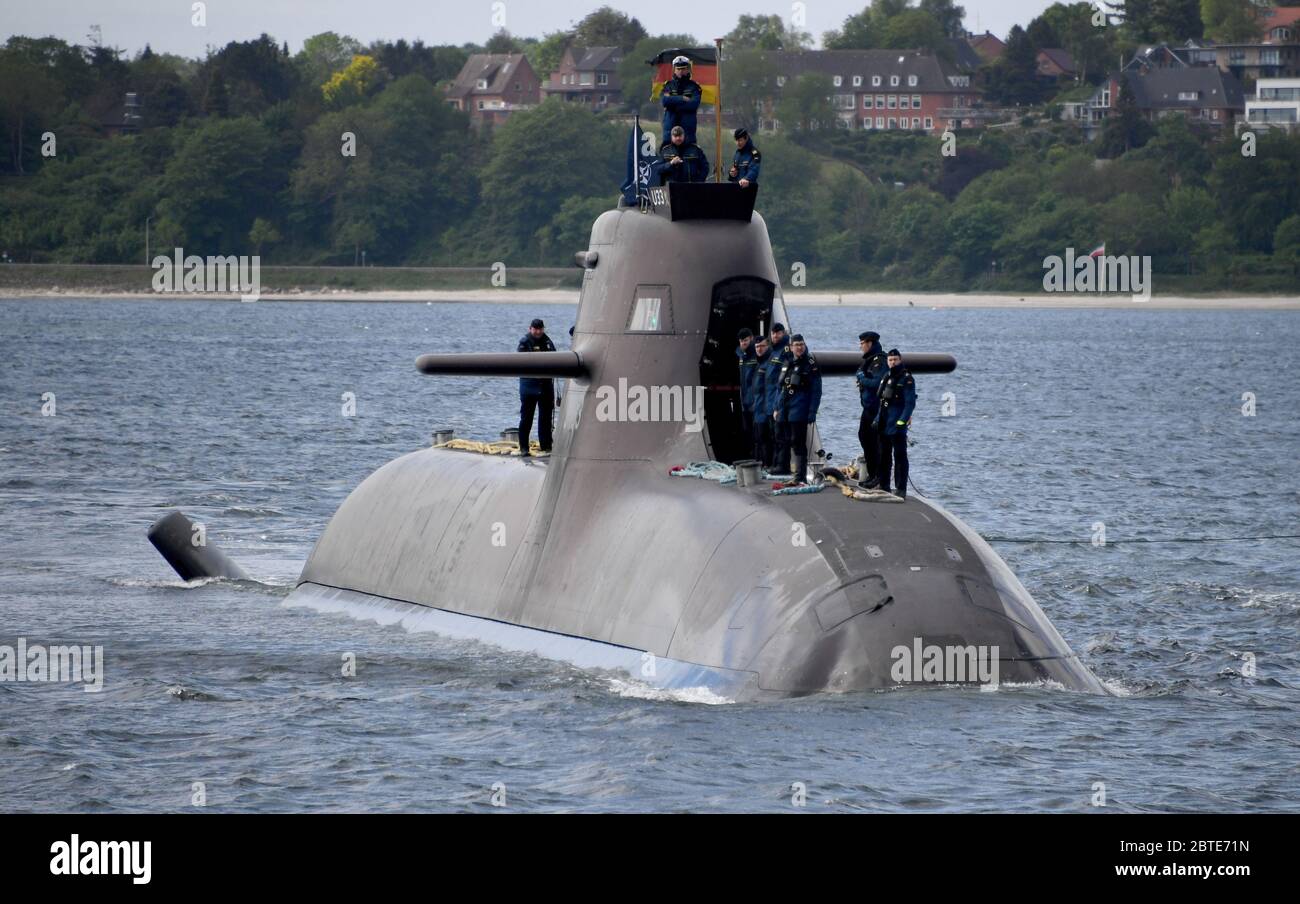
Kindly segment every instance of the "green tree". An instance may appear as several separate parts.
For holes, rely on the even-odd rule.
[[[506,29],[502,28],[493,34],[484,47],[485,52],[491,54],[508,54],[519,53],[522,49],[521,44]]]
[[[331,31],[327,31],[308,38],[304,41],[303,48],[294,58],[294,63],[302,74],[302,80],[306,85],[317,86],[324,84],[334,73],[347,67],[353,58],[364,53],[362,45],[354,38]]]
[[[953,39],[961,38],[964,33],[964,20],[966,12],[963,6],[957,5],[950,0],[920,0],[919,8],[932,16],[939,25],[946,36]]]
[[[534,240],[539,230],[548,224],[567,198],[602,196],[612,205],[623,178],[626,132],[582,108],[553,98],[532,109],[521,111],[510,117],[495,133],[489,157],[481,175],[483,209],[480,236],[491,239],[492,246],[514,254],[538,250]]]
[[[994,259],[993,249],[998,239],[1016,219],[1017,213],[1010,205],[1001,202],[980,200],[970,204],[957,204],[948,220],[949,250],[961,261],[967,275],[988,271]]]
[[[371,56],[359,55],[354,57],[347,67],[331,75],[328,81],[321,85],[321,94],[326,103],[338,109],[360,101],[376,92],[383,83],[384,75],[377,62]]]
[[[1011,29],[1002,56],[986,68],[987,83],[986,94],[996,102],[1009,105],[1031,105],[1041,100],[1045,93],[1044,86],[1037,73],[1037,52],[1025,30],[1018,25]]]
[[[256,217],[273,209],[276,194],[287,175],[287,161],[272,161],[273,138],[260,122],[249,117],[207,121],[183,137],[164,172],[161,194],[170,201],[169,213],[183,228],[188,242],[195,245],[194,253],[233,254],[242,249],[249,228]]]
[[[1133,92],[1121,83],[1114,113],[1107,119],[1098,143],[1098,156],[1105,158],[1119,157],[1130,150],[1141,147],[1154,135],[1154,128],[1143,117],[1138,107]]]
[[[564,54],[572,42],[572,33],[564,31],[557,31],[546,34],[528,54],[529,61],[539,78],[544,81],[549,78],[550,74],[558,69]]]
[[[819,73],[806,72],[786,84],[776,105],[776,115],[784,127],[795,133],[810,132],[818,129],[834,127],[836,117],[830,99],[832,85],[830,76]]]
[[[249,232],[249,242],[253,245],[255,254],[260,256],[265,245],[275,244],[281,241],[281,235],[270,221],[261,217],[256,217]]]
[[[326,114],[311,127],[291,179],[294,227],[306,238],[356,258],[363,245],[370,260],[391,263],[402,262],[424,236],[463,229],[463,221],[472,208],[475,196],[474,174],[468,163],[474,151],[466,136],[467,123],[463,116],[447,107],[424,77],[410,74],[393,82],[374,100]],[[341,136],[347,131],[355,137],[355,157],[341,155]]]
[[[585,17],[574,27],[573,43],[580,47],[611,46],[618,47],[626,52],[634,48],[637,43],[649,35],[638,20],[608,6],[602,6]]]
[[[920,9],[908,9],[889,19],[885,24],[881,38],[881,46],[890,49],[917,49],[928,50],[946,58],[951,57],[953,53],[950,43],[940,24],[931,14]]]
[[[1259,29],[1256,17],[1256,5],[1249,0],[1200,0],[1200,17],[1203,23],[1205,37],[1221,43],[1233,43],[1253,41],[1259,39]]]
[[[57,103],[58,87],[44,72],[31,62],[10,51],[0,51],[0,115],[9,149],[8,164],[12,172],[22,175],[37,158],[41,121],[48,121],[48,109]]]
[[[730,50],[799,50],[812,46],[812,35],[787,26],[783,19],[778,15],[756,15],[742,14],[734,28],[726,35],[724,46]]]

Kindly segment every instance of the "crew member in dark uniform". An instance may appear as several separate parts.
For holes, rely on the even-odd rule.
[[[729,182],[738,183],[743,189],[752,184],[757,186],[761,162],[761,156],[746,129],[739,128],[734,131],[734,136],[737,146],[729,172]]]
[[[554,384],[551,379],[522,377],[518,380],[521,403],[519,434],[520,454],[524,457],[530,456],[529,445],[535,410],[538,415],[538,435],[540,450],[548,454],[552,449],[552,423],[555,404]],[[528,332],[519,342],[517,352],[554,352],[556,348],[544,329],[544,322],[540,319],[533,319]]]
[[[708,180],[709,164],[707,158],[699,146],[686,140],[686,131],[680,126],[676,126],[671,130],[671,139],[660,147],[660,170],[662,183],[675,182],[704,182]]]
[[[752,457],[753,453],[754,400],[753,383],[758,363],[752,331],[744,327],[738,334],[738,346],[737,350],[742,426],[742,438],[746,457]]]
[[[859,476],[859,485],[868,489],[879,484],[880,439],[875,423],[878,410],[877,389],[888,367],[886,357],[879,342],[879,334],[873,331],[867,331],[860,334],[860,345],[863,355],[862,363],[855,374],[862,406],[858,435],[865,463],[865,474]]]
[[[815,423],[822,392],[822,378],[815,357],[809,352],[801,334],[791,336],[790,353],[785,359],[780,374],[781,394],[778,421],[784,425],[792,449],[794,469],[793,483],[804,485],[807,481],[808,452],[807,447],[809,425]]]
[[[689,58],[682,54],[673,59],[673,77],[666,82],[661,92],[661,101],[664,111],[662,122],[662,135],[669,136],[674,126],[681,126],[684,130],[687,144],[695,144],[697,112],[701,102],[702,94],[701,86],[691,78],[691,64]]]
[[[879,472],[880,488],[888,493],[890,487],[891,458],[893,464],[895,495],[905,499],[908,479],[907,432],[916,402],[915,382],[909,371],[904,367],[901,353],[895,348],[888,352],[887,362],[889,369],[881,381],[878,392],[879,406],[877,417],[881,447],[881,459]]]
[[[774,360],[770,354],[769,339],[765,336],[758,336],[754,344],[756,362],[752,382],[754,459],[760,461],[766,469],[771,467],[773,450],[771,426],[773,406],[770,402],[768,390],[768,371]]]
[[[775,417],[781,398],[781,388],[780,384],[782,368],[790,355],[789,340],[783,324],[775,322],[771,328],[770,361],[767,367],[767,398],[769,414],[772,418],[770,426],[773,446],[772,469],[775,473],[790,474],[791,458],[790,439],[785,428],[785,423]]]

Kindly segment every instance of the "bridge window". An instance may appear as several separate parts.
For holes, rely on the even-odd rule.
[[[671,287],[666,285],[637,286],[635,299],[627,329],[628,332],[640,332],[667,333],[672,332]]]

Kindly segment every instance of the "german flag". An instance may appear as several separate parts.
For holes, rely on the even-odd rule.
[[[692,79],[701,86],[701,100],[703,104],[716,105],[718,96],[718,72],[716,48],[678,48],[661,51],[656,57],[648,61],[649,65],[655,67],[654,72],[651,100],[656,101],[660,98],[665,83],[673,78],[672,61],[676,56],[685,56],[692,61]]]

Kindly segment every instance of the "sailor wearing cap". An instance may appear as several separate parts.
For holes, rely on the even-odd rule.
[[[807,482],[808,447],[808,425],[815,423],[822,393],[822,378],[815,358],[807,348],[802,333],[791,336],[790,352],[780,373],[781,391],[777,419],[785,428],[793,458],[793,482],[800,485]]]
[[[901,353],[895,348],[887,353],[888,370],[879,384],[877,421],[881,445],[881,459],[879,472],[880,488],[888,493],[890,487],[891,458],[893,463],[895,495],[905,499],[908,479],[907,433],[916,402],[915,380],[903,364]]]
[[[752,184],[757,185],[761,161],[760,153],[753,143],[752,139],[747,130],[742,127],[735,130],[733,134],[737,147],[729,173],[729,181],[739,184],[743,189]]]
[[[692,145],[696,144],[696,125],[697,111],[701,103],[702,89],[691,77],[691,64],[689,58],[683,55],[677,55],[673,61],[673,77],[666,82],[662,90],[661,101],[664,111],[662,123],[663,133],[666,142],[674,126],[681,126],[684,130],[686,143]]]
[[[554,382],[550,379],[544,378],[522,377],[518,380],[521,405],[519,432],[520,455],[526,457],[530,455],[529,444],[536,409],[538,416],[538,438],[541,451],[548,454],[552,448],[552,423],[555,404]],[[543,320],[539,318],[532,320],[528,333],[519,341],[517,352],[553,352],[557,349],[546,333]]]
[[[859,337],[863,359],[855,375],[859,391],[862,408],[858,436],[862,448],[866,472],[858,477],[860,485],[868,489],[877,486],[879,482],[880,440],[875,423],[878,407],[877,392],[881,381],[888,368],[886,357],[879,342],[879,334],[873,331],[864,331]]]
[[[778,322],[772,325],[770,336],[770,359],[765,371],[766,399],[768,415],[773,418],[770,428],[773,447],[772,468],[775,473],[786,474],[790,472],[791,459],[790,438],[783,422],[776,417],[781,398],[781,381],[782,369],[791,355],[789,338],[783,324]]]
[[[708,180],[709,164],[707,158],[698,145],[686,141],[685,131],[681,125],[673,127],[670,138],[660,149],[661,168],[661,183],[676,182],[704,182]]]

